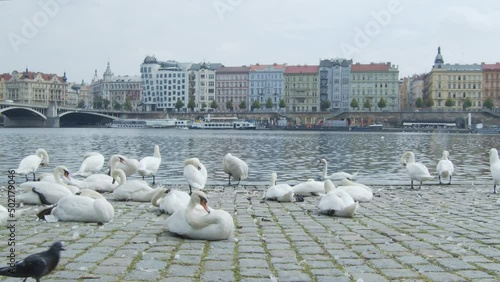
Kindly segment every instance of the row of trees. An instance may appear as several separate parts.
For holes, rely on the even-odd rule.
[[[132,102],[130,97],[126,97],[125,103],[123,104],[120,103],[116,101],[113,101],[112,106],[113,110],[122,110],[131,111],[133,107],[132,106]],[[108,109],[111,103],[108,99],[100,97],[96,97],[94,100],[93,107],[95,109]],[[77,106],[77,108],[83,108],[86,106],[84,101],[80,100]]]
[[[428,99],[424,100],[423,98],[419,97],[416,101],[415,106],[418,108],[422,108],[427,107],[429,108],[434,106],[434,102],[431,96]],[[488,109],[492,109],[494,106],[494,101],[492,97],[489,97],[485,99],[482,106]],[[462,107],[464,110],[468,108],[472,107],[473,103],[471,98],[467,97],[464,101]],[[448,98],[445,102],[445,106],[447,107],[451,107],[455,106],[455,102],[450,98]]]
[[[196,106],[194,99],[190,99],[187,104],[187,108],[193,111]],[[251,106],[251,110],[257,109],[261,108],[261,104],[258,100],[254,100]],[[178,99],[175,105],[175,109],[179,110],[184,107],[185,103],[181,101],[183,100]],[[273,103],[271,99],[272,98],[268,98],[266,102],[265,106],[268,110],[273,108]],[[248,107],[246,101],[243,101],[238,105],[239,109],[244,110]],[[214,110],[218,108],[218,104],[214,99],[210,104],[210,108]],[[226,108],[229,109],[233,109],[234,105],[232,100],[230,100],[226,102]],[[285,108],[286,106],[285,101],[281,98],[279,105],[280,108]],[[207,108],[207,104],[206,102],[202,102],[201,107],[203,110]]]
[[[384,98],[380,98],[380,99],[377,104],[378,108],[382,109],[388,106]],[[354,98],[351,102],[350,104],[351,108],[355,108],[359,109],[359,102]],[[372,106],[370,100],[365,100],[364,105],[363,103],[363,108],[371,110]]]

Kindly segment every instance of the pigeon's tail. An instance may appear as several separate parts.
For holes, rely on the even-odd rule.
[[[14,267],[6,266],[8,267],[4,267],[0,268],[0,274],[1,276],[18,277],[24,277],[24,275],[22,273],[18,272],[16,272],[16,268]]]

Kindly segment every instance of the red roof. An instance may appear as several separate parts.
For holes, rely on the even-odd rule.
[[[310,73],[312,74],[320,72],[319,71],[319,65],[310,65],[312,66],[306,65],[300,65],[296,66],[287,66],[285,70],[285,74],[291,74]]]
[[[5,74],[0,74],[0,80],[8,81],[8,79],[9,81],[12,77],[13,76],[7,73],[3,73]]]
[[[497,64],[482,64],[483,71],[484,70],[500,70],[500,63],[495,63]]]
[[[33,80],[39,73],[43,80],[48,81],[52,80],[54,77],[61,82],[65,82],[64,81],[63,77],[59,76],[55,74],[48,74],[39,72],[25,72],[27,71],[20,72],[14,71],[13,74],[17,74],[18,79],[25,80],[23,79],[28,79]],[[26,73],[28,74],[28,77],[26,77]]]
[[[277,70],[281,69],[285,69],[286,65],[284,64],[277,64],[267,65],[263,65],[257,64],[259,65],[250,65],[250,71],[263,70],[267,68],[268,67],[273,67],[271,68]]]
[[[391,66],[388,64],[381,63],[377,64],[373,63],[369,64],[361,64],[357,63],[351,65],[351,72],[366,72],[375,71],[373,72],[380,71],[389,71]]]

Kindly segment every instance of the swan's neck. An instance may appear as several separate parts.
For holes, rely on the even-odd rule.
[[[159,147],[155,146],[154,153],[154,157],[159,158],[161,158],[160,151],[159,152]]]
[[[490,162],[491,164],[496,163],[498,163],[500,160],[498,154],[499,153],[492,152],[490,156]]]
[[[195,212],[194,209],[196,208],[197,204],[190,202],[188,206],[185,211],[185,217],[187,222],[191,227],[196,229],[198,228],[202,228],[214,223],[214,219],[216,221],[213,216],[210,215],[212,214],[206,214],[204,215],[198,212]]]
[[[159,207],[159,203],[161,199],[165,196],[165,191],[163,189],[159,189],[154,195],[151,200],[151,202],[153,206]]]
[[[124,172],[120,170],[117,171],[119,180],[118,181],[119,185],[121,185],[125,184],[127,180],[126,181],[126,176]]]
[[[323,177],[324,179],[327,178],[327,163],[325,160],[323,171]]]
[[[56,183],[64,185],[64,183],[61,179],[61,174],[59,170],[55,170],[53,174],[54,176],[55,181]]]

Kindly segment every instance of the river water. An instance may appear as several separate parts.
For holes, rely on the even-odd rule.
[[[208,184],[227,184],[227,178],[222,169],[222,160],[224,155],[229,152],[247,162],[250,170],[249,178],[241,184],[265,185],[269,183],[271,172],[277,172],[279,182],[286,182],[292,184],[312,178],[320,180],[323,167],[318,164],[320,158],[325,158],[328,162],[328,174],[340,171],[352,173],[359,170],[357,181],[367,184],[385,184],[389,185],[410,184],[404,168],[399,161],[404,151],[411,150],[415,153],[416,160],[425,164],[432,175],[436,175],[436,166],[444,150],[448,150],[457,171],[452,183],[471,184],[492,184],[489,169],[489,149],[500,147],[499,135],[456,134],[444,133],[390,133],[368,132],[317,132],[266,130],[247,131],[229,130],[212,131],[207,130],[155,129],[72,128],[0,128],[0,170],[6,175],[8,169],[16,168],[22,158],[35,152],[36,148],[44,148],[50,156],[50,167],[40,167],[37,173],[51,172],[56,165],[65,165],[72,173],[77,171],[86,152],[97,151],[103,154],[107,161],[112,154],[121,154],[131,158],[140,159],[153,154],[153,146],[158,143],[162,157],[162,163],[157,174],[157,182],[165,185],[186,183],[183,177],[183,160],[192,157],[198,157],[208,170]],[[24,177],[18,177],[16,181],[23,182]],[[3,177],[2,183],[6,183],[7,178]],[[134,174],[131,178],[140,178]]]

